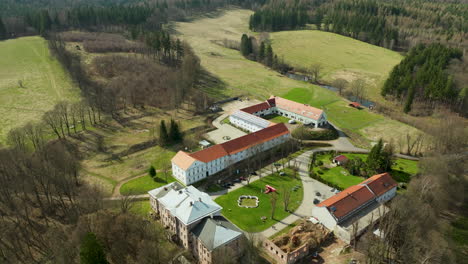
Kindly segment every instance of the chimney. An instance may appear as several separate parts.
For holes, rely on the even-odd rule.
[[[182,194],[183,193],[182,190],[179,190],[179,194]]]
[[[193,202],[191,200],[190,202],[190,206],[193,206]]]
[[[169,189],[166,187],[164,187],[164,190],[167,191]]]
[[[199,196],[199,201],[202,202],[201,196],[200,198]]]

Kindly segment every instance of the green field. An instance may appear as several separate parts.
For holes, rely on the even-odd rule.
[[[413,135],[420,132],[417,129],[366,110],[358,110],[348,107],[348,101],[329,90],[303,82],[293,80],[267,68],[261,64],[244,58],[239,51],[223,47],[224,40],[239,41],[243,33],[259,35],[248,30],[248,20],[253,11],[238,9],[223,11],[219,16],[207,16],[188,22],[175,23],[172,27],[179,33],[181,38],[190,43],[196,54],[200,57],[202,66],[215,77],[219,79],[218,85],[206,87],[206,91],[214,97],[221,98],[231,96],[246,95],[263,100],[273,94],[281,96],[317,107],[325,109],[329,119],[340,128],[347,128],[358,135],[363,136],[366,141],[376,141],[382,136],[384,140],[397,142],[402,139],[408,134]],[[338,52],[331,49],[326,53],[333,53]],[[381,67],[375,71],[384,71]],[[338,69],[343,66],[337,64]],[[368,58],[360,63],[365,63]],[[381,48],[375,48],[380,52]],[[389,51],[390,54],[396,55]]]
[[[56,102],[63,100],[77,100],[79,97],[79,90],[73,85],[71,80],[66,72],[61,66],[58,61],[51,56],[48,49],[46,41],[40,37],[25,37],[16,39],[0,41],[0,114],[2,117],[0,123],[0,142],[4,141],[9,129],[23,125],[30,121],[35,121],[40,120],[44,112],[50,110]],[[24,87],[20,87],[19,81],[22,81]]]
[[[173,172],[168,172],[167,182],[162,172],[159,172],[157,176],[155,181],[148,175],[143,176],[132,180],[122,185],[120,189],[120,195],[134,195],[145,194],[149,191],[175,181],[175,179],[171,176]]]
[[[341,78],[351,81],[358,78],[366,80],[369,85],[368,93],[371,98],[380,98],[379,92],[381,86],[393,67],[401,61],[403,57],[399,53],[344,36],[328,32],[313,30],[300,30],[298,31],[287,31],[271,33],[272,46],[274,51],[279,57],[283,57],[287,63],[304,68],[308,68],[314,63],[320,63],[323,67],[321,78],[329,82],[337,78]]]
[[[286,117],[279,115],[274,114],[270,115],[264,116],[264,119],[266,119],[274,123],[288,123],[290,119]]]
[[[232,222],[245,231],[252,232],[259,232],[264,230],[291,214],[284,210],[282,197],[283,197],[282,187],[290,189],[297,185],[302,186],[301,180],[286,176],[279,176],[276,172],[272,175],[265,177],[239,189],[233,191],[219,197],[215,201],[223,207],[222,214]],[[240,195],[253,195],[259,197],[259,206],[256,208],[243,208],[238,206],[237,201]],[[275,220],[270,219],[271,213],[270,194],[264,194],[265,185],[269,185],[277,189],[278,197],[275,214]],[[303,198],[303,191],[301,187],[296,191],[292,191],[289,208],[290,211],[295,211],[301,203]],[[286,174],[291,176],[292,172],[286,168]],[[260,218],[264,216],[268,218],[264,223]]]

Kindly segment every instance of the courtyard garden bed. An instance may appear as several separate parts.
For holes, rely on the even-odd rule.
[[[284,210],[283,198],[285,189],[291,191],[290,200],[288,208],[291,212],[295,211],[301,203],[303,198],[303,191],[301,179],[294,178],[287,175],[294,175],[290,169],[285,169],[286,176],[280,176],[276,173],[270,175],[251,183],[248,185],[228,193],[219,197],[215,200],[219,205],[223,207],[222,214],[240,228],[248,232],[259,232],[264,230],[275,224],[291,214]],[[239,207],[238,202],[238,198],[243,195],[258,196],[259,203],[257,208],[247,208]],[[265,185],[269,185],[275,188],[278,196],[275,208],[275,219],[270,219],[272,208],[270,198],[271,194],[265,194]],[[293,192],[294,186],[301,186]],[[262,216],[267,219],[262,220]]]

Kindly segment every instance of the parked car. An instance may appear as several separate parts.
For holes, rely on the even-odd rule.
[[[279,175],[281,176],[285,176],[287,174],[284,172],[280,172]]]
[[[314,205],[315,204],[319,204],[320,202],[320,200],[316,198],[313,200]]]
[[[296,124],[296,121],[291,119],[291,120],[288,121],[289,124]]]
[[[243,176],[238,179],[241,181],[245,181],[246,179],[246,177],[243,177]]]
[[[239,179],[234,179],[233,182],[235,183],[239,183],[242,181]]]

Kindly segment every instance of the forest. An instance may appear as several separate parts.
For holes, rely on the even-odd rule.
[[[250,17],[250,29],[257,31],[273,31],[299,29],[303,29],[312,24],[316,29],[328,31],[355,38],[373,44],[396,50],[407,50],[419,42],[425,43],[440,42],[451,47],[459,47],[464,48],[468,47],[467,37],[468,25],[464,22],[468,17],[468,5],[456,2],[434,1],[385,1],[363,0],[354,1],[350,0],[320,1],[286,1],[270,0]]]
[[[405,101],[404,112],[408,113],[412,108],[413,101],[417,100],[428,104],[434,108],[433,104],[437,102],[444,104],[453,110],[461,112],[466,111],[467,103],[467,87],[456,87],[453,77],[446,72],[447,67],[452,59],[460,60],[462,57],[462,53],[459,49],[448,48],[440,44],[435,44],[427,45],[419,44],[410,50],[410,51],[403,61],[393,69],[389,77],[382,88],[381,94],[384,96],[391,95],[397,98]]]

